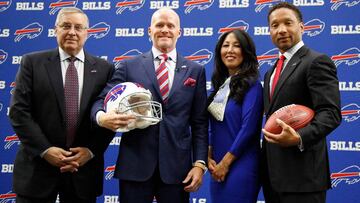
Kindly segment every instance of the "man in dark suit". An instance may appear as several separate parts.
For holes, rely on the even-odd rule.
[[[83,50],[83,46],[87,38],[87,29],[89,25],[88,17],[79,8],[63,8],[58,14],[55,24],[55,32],[59,48],[24,55],[16,79],[16,88],[11,100],[10,115],[11,123],[21,142],[14,165],[13,184],[13,189],[17,195],[16,202],[23,203],[55,202],[58,194],[61,202],[96,202],[96,196],[102,195],[104,161],[103,154],[114,134],[112,131],[99,128],[92,128],[90,117],[91,106],[97,96],[105,86],[108,79],[110,79],[114,69],[112,65],[101,59],[90,55]]]
[[[122,134],[119,153],[115,171],[115,177],[120,179],[120,202],[152,202],[155,195],[158,202],[189,202],[189,192],[198,190],[202,182],[202,176],[206,169],[208,137],[208,122],[206,114],[206,88],[205,71],[203,67],[191,61],[187,60],[178,54],[176,48],[176,42],[181,33],[179,16],[172,10],[168,8],[163,8],[154,12],[148,32],[153,43],[151,51],[124,62],[117,68],[112,78],[93,107],[92,112],[93,119],[101,126],[114,130],[124,126],[129,122],[125,119],[120,119],[121,115],[113,112],[104,112],[103,108],[104,98],[108,91],[118,83],[127,82],[136,82],[152,92],[153,100],[162,103],[162,121],[155,125],[150,126],[144,129],[135,129]],[[156,72],[161,72],[158,67],[165,63],[165,70],[163,77],[166,84],[159,85]]]
[[[262,164],[264,185],[263,189],[266,203],[326,202],[326,190],[330,188],[330,176],[326,137],[341,123],[340,98],[336,67],[328,56],[316,52],[306,47],[302,40],[304,26],[301,13],[297,7],[285,2],[281,2],[270,9],[268,16],[271,38],[274,44],[279,48],[280,54],[285,56],[285,61],[276,63],[283,63],[282,70],[278,64],[266,73],[264,81],[264,110],[267,118],[276,110],[286,105],[293,104],[299,104],[307,106],[315,111],[315,117],[307,126],[296,131],[278,119],[278,123],[282,128],[281,134],[273,134],[263,130],[264,136],[262,147]]]

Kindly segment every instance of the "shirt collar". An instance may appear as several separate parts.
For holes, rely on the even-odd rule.
[[[169,58],[168,60],[170,60],[176,63],[177,53],[176,48],[171,51],[172,52],[166,53],[167,54]],[[163,54],[160,50],[156,49],[153,45],[152,50],[152,52],[155,59],[160,55]]]
[[[70,57],[72,57],[64,51],[60,46],[59,48],[60,60],[62,61],[66,60]],[[76,58],[84,63],[85,59],[84,51],[82,48],[77,55],[75,55]]]
[[[284,53],[282,54],[286,57],[286,61],[287,60],[291,59],[294,54],[303,46],[304,46],[304,42],[302,40],[300,41],[295,45],[291,48],[289,49]],[[280,51],[279,53],[279,57],[281,55]]]

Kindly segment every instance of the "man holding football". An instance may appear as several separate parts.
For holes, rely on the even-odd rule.
[[[293,5],[286,2],[281,2],[272,7],[268,14],[268,20],[272,42],[279,48],[279,59],[276,65],[267,72],[264,79],[264,109],[267,120],[277,109],[290,104],[299,104],[311,108],[315,113],[314,117],[308,125],[296,131],[291,127],[278,119],[277,124],[281,126],[282,130],[279,134],[274,134],[263,129],[264,137],[262,145],[262,153],[261,164],[264,196],[267,203],[275,203],[280,202],[284,203],[305,202],[322,203],[326,201],[326,190],[331,187],[326,138],[341,122],[340,97],[336,66],[328,56],[314,51],[305,46],[302,37],[304,26],[300,10]]]

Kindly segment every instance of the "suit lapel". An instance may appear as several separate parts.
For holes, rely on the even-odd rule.
[[[65,108],[64,91],[62,75],[60,62],[60,58],[59,54],[58,49],[56,49],[52,51],[51,55],[48,59],[48,63],[45,64],[45,68],[47,71],[50,82],[55,93],[62,117],[65,118]]]
[[[149,51],[143,55],[144,60],[142,60],[142,66],[145,72],[147,77],[148,77],[151,82],[156,93],[158,98],[162,98],[159,87],[158,82],[156,76],[154,64],[154,59],[153,55],[151,51]],[[154,94],[153,97],[155,96]]]
[[[188,73],[189,68],[186,64],[186,60],[181,56],[178,53],[177,58],[176,67],[175,69],[174,78],[172,86],[170,90],[169,98],[173,95],[176,89],[181,87],[183,79],[186,75],[187,71]]]
[[[84,72],[83,83],[83,87],[80,102],[79,122],[80,124],[85,113],[86,107],[91,104],[89,104],[92,92],[94,88],[97,70],[95,65],[96,63],[97,62],[93,59],[94,58],[86,53],[85,54]]]
[[[308,50],[309,49],[304,46],[298,50],[293,56],[287,64],[279,79],[279,80],[275,88],[274,93],[271,100],[272,101],[276,100],[276,98],[287,80],[298,66],[301,62],[301,58],[305,55]],[[270,105],[268,110],[270,110],[273,104],[273,102],[270,102]]]

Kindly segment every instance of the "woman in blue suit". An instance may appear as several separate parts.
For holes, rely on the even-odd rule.
[[[241,30],[235,30],[223,34],[216,45],[215,54],[215,68],[212,77],[213,90],[209,97],[209,104],[208,109],[210,113],[210,142],[208,158],[209,168],[212,178],[210,185],[212,203],[223,202],[232,203],[230,202],[252,203],[256,202],[260,186],[259,183],[259,169],[260,139],[263,109],[262,87],[259,79],[258,64],[254,42],[246,32]]]

